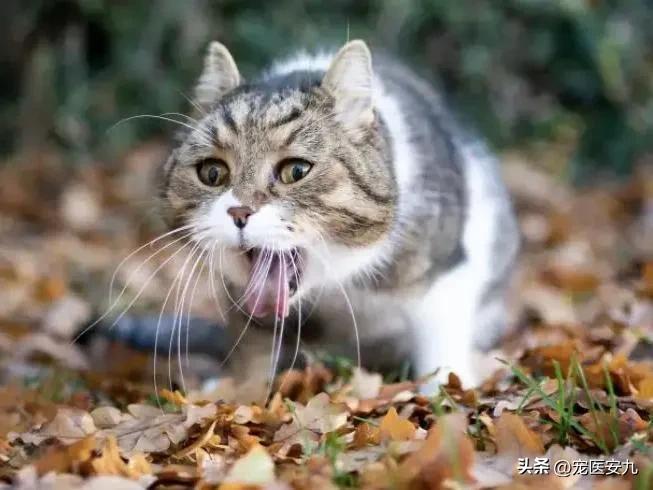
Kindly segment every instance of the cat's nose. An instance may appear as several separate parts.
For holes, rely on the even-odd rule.
[[[253,214],[254,212],[250,207],[246,206],[235,206],[227,209],[227,213],[231,216],[235,224],[240,230],[246,226],[249,216]]]

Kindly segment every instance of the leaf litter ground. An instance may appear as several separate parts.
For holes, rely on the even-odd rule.
[[[71,170],[49,154],[0,168],[0,292],[0,433],[1,485],[22,488],[57,488],[122,489],[153,488],[388,489],[487,488],[606,489],[653,488],[653,189],[651,166],[642,167],[629,182],[574,191],[548,174],[522,164],[517,156],[507,156],[505,173],[519,211],[524,247],[511,297],[514,329],[499,347],[478,360],[490,376],[476,389],[463,388],[455,374],[432,396],[421,395],[418,384],[399,375],[392,379],[358,369],[345,359],[319,358],[305,370],[279,373],[273,397],[265,406],[248,403],[250,387],[213,379],[219,362],[209,356],[179,353],[159,359],[157,392],[153,386],[153,357],[98,336],[81,345],[70,340],[106,308],[108,286],[117,263],[137,247],[162,232],[145,196],[152,196],[153,164],[164,156],[159,145],[147,145],[132,152],[113,167],[98,165]],[[129,306],[131,314],[157,312],[183,261],[184,253],[170,259],[177,246],[148,259],[164,242],[136,253],[114,276],[112,319]],[[216,315],[210,288],[197,288],[193,311],[212,319]],[[185,393],[175,390],[179,385],[179,366],[184,368]]]

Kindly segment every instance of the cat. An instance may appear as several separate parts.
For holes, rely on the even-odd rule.
[[[241,379],[266,376],[296,358],[299,341],[349,357],[372,369],[389,369],[409,360],[416,376],[439,370],[440,379],[453,370],[468,387],[482,379],[474,362],[474,351],[491,348],[506,330],[505,293],[519,245],[519,235],[511,201],[499,175],[497,163],[482,141],[460,125],[431,86],[394,59],[373,55],[364,40],[352,40],[333,55],[300,55],[273,65],[258,78],[244,80],[226,46],[212,41],[195,92],[196,124],[189,124],[163,167],[161,193],[163,214],[170,225],[190,227],[194,250],[207,262],[210,255],[218,284],[225,284],[223,309],[228,312],[227,329],[232,347],[226,369]]]

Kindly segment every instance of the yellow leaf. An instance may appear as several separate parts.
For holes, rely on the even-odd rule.
[[[103,449],[101,456],[92,460],[91,464],[96,474],[101,475],[112,475],[123,476],[131,478],[137,478],[145,474],[151,474],[153,470],[143,454],[138,454],[129,459],[129,463],[125,463],[121,457],[116,438],[113,436],[109,436]]]
[[[415,433],[415,426],[408,420],[400,417],[394,407],[391,407],[380,423],[379,430],[381,435],[381,439],[389,439],[395,441],[412,440]]]
[[[645,399],[653,399],[653,376],[649,376],[642,380],[639,384],[638,388],[639,392],[637,395],[638,398]]]
[[[539,435],[529,429],[519,415],[503,412],[497,420],[495,424],[496,430],[496,436],[497,452],[500,454],[511,454],[516,456],[536,454],[542,454],[544,451],[544,447]]]
[[[127,465],[128,476],[132,478],[137,478],[143,475],[153,474],[153,470],[149,462],[144,454],[138,453],[133,456],[128,460]]]
[[[177,390],[173,392],[167,389],[161,389],[160,392],[161,397],[170,403],[179,406],[187,404],[188,400]]]

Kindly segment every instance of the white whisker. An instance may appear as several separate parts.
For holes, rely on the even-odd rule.
[[[202,259],[204,254],[208,254],[209,249],[204,249],[200,254],[198,261],[202,260],[200,268],[196,276],[194,284],[190,294],[190,301],[189,301],[186,319],[186,327],[185,350],[186,367],[190,367],[189,352],[189,342],[190,330],[191,316],[194,299],[197,288],[203,272],[206,265],[206,261]]]
[[[185,127],[190,130],[194,133],[198,133],[202,141],[207,147],[212,145],[210,139],[203,139],[208,137],[198,128],[177,120],[159,115],[144,114],[140,114],[125,118],[119,121],[107,129],[107,132],[111,131],[117,127],[122,124],[136,119],[149,118],[161,120],[179,125]]]
[[[155,332],[153,364],[153,379],[154,391],[158,406],[162,409],[159,398],[159,394],[157,378],[157,369],[158,347],[158,342],[161,323],[166,306],[177,283],[181,278],[183,271],[181,268],[173,280],[169,288],[162,305],[159,315]],[[183,249],[191,243],[190,242],[184,245]]]
[[[283,338],[285,322],[285,309],[282,313],[281,323],[279,331],[279,340],[278,338],[276,353],[274,351],[274,343],[273,346],[273,361],[272,365],[269,390],[266,399],[270,398],[274,384],[274,378],[277,371],[281,356]],[[277,292],[277,307],[279,302],[279,294],[282,283],[284,288],[288,286],[287,268],[286,257],[286,252],[280,251],[279,259],[281,262],[281,269],[283,274],[283,278],[279,277],[279,286]],[[287,305],[283,306],[287,309]],[[285,299],[289,301],[289,298]]]
[[[360,339],[358,327],[353,307],[348,295],[342,283],[334,276],[330,275],[330,277],[337,285],[346,303],[351,316],[354,330],[356,345],[357,363],[358,367],[361,367],[361,356]],[[315,250],[312,250],[316,257],[322,262],[325,273],[329,274],[329,269],[327,261]],[[326,250],[327,246],[326,243],[322,235],[318,233],[318,236],[321,240]]]
[[[109,285],[109,303],[113,302],[112,301],[113,286],[118,273],[124,264],[128,261],[134,256],[141,251],[147,247],[153,245],[163,239],[180,231],[188,229],[192,227],[192,225],[186,225],[174,229],[157,237],[142,245],[122,259],[122,260],[115,269],[111,277]],[[164,249],[160,249],[160,251]]]
[[[177,283],[175,305],[175,311],[172,330],[170,334],[168,353],[168,369],[169,387],[170,391],[173,391],[172,376],[172,348],[175,334],[177,327],[182,295],[181,296],[183,278],[188,265],[195,256],[196,252],[200,248],[200,244],[196,243],[190,251],[181,268],[181,280]],[[183,386],[183,379],[182,381],[182,388]]]
[[[253,313],[248,314],[248,319],[239,336],[225,358],[221,363],[220,368],[222,368],[226,364],[244,336],[251,322],[253,317]],[[265,280],[269,271],[272,261],[272,257],[271,253],[268,260],[267,258],[267,268],[266,273],[262,280]],[[263,288],[261,288],[253,306],[253,310],[255,310],[261,297],[263,292]]]
[[[139,290],[136,295],[128,305],[113,321],[109,328],[111,328],[116,325],[139,298],[155,275],[174,257],[184,249],[185,245],[176,251],[155,269],[153,273],[149,275],[144,284]],[[127,287],[131,278],[138,270],[138,267],[129,277],[127,283],[120,294],[103,314],[83,330],[74,338],[72,339],[71,343],[75,343],[83,336],[107,317],[119,302]],[[160,249],[148,258],[146,262],[159,253],[178,241],[188,237],[186,235]]]
[[[238,302],[234,300],[234,299],[230,293],[224,277],[223,270],[223,253],[224,249],[220,247],[219,262],[219,270],[221,278],[221,282],[225,293],[228,299],[233,305],[227,309],[225,313],[231,312],[231,309],[235,308],[243,314],[247,315],[247,313],[241,306]]]
[[[298,303],[297,312],[298,317],[297,328],[297,338],[293,355],[291,362],[286,374],[283,379],[279,386],[278,391],[282,391],[289,374],[293,369],[297,360],[299,352],[301,341],[302,313],[301,294],[297,299]],[[297,266],[292,255],[293,254],[289,254],[290,261],[293,268],[293,271],[297,285],[299,285],[299,276]]]
[[[209,257],[209,284],[212,297],[216,305],[218,312],[222,318],[223,326],[226,326],[226,322],[227,322],[223,308],[219,300],[215,284],[215,266],[214,268],[215,251],[217,244],[215,242],[211,249]]]
[[[270,365],[269,386],[268,393],[266,397],[266,401],[269,398],[274,380],[275,359],[276,345],[277,331],[279,319],[279,303],[282,280],[281,274],[279,274],[277,281],[276,300],[274,314],[274,322],[272,342],[272,349],[270,357]],[[282,259],[281,253],[273,253],[273,257],[277,257],[277,259],[280,263],[279,268],[283,268],[281,263]]]

